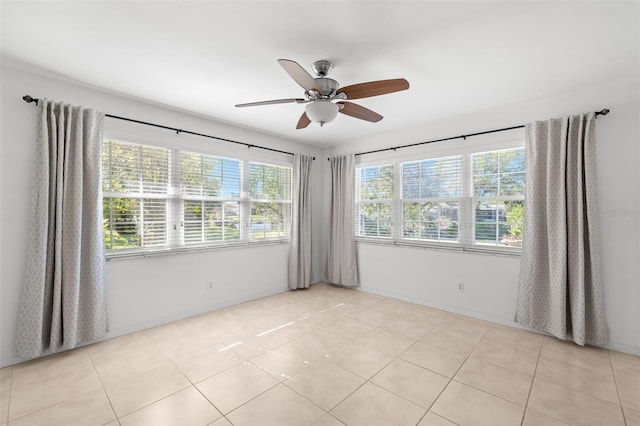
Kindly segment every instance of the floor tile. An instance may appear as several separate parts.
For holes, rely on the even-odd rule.
[[[324,360],[341,349],[351,341],[335,334],[320,330],[318,330],[311,333],[307,334],[288,343],[287,346],[289,346],[299,353],[307,355],[308,360]]]
[[[211,423],[207,426],[232,426],[234,425],[225,418],[226,417],[222,417],[220,418],[212,423]]]
[[[0,391],[4,391],[9,390],[11,385],[13,373],[13,366],[8,366],[10,367],[5,367],[0,369]]]
[[[371,325],[360,321],[351,317],[347,317],[332,322],[321,328],[322,329],[341,336],[351,340],[356,340],[364,336],[372,331],[374,327]]]
[[[78,395],[64,401],[48,407],[44,409],[11,421],[11,426],[67,426],[76,424],[101,426],[115,419],[116,417],[103,390],[98,389],[93,391]]]
[[[454,380],[460,382],[515,403],[522,406],[525,406],[529,393],[532,381],[530,376],[510,370],[477,359],[469,358],[454,377]]]
[[[413,318],[406,316],[396,317],[381,324],[380,328],[388,330],[394,333],[398,333],[409,337],[413,339],[420,339],[436,325],[434,324],[421,321],[417,318]]]
[[[207,334],[188,320],[180,320],[145,330],[141,333],[152,342],[157,343],[162,343],[172,339],[181,338],[186,336],[203,337]]]
[[[479,359],[486,362],[524,374],[531,376],[534,374],[538,360],[539,355],[538,351],[531,351],[523,347],[517,347],[501,345],[497,345],[489,341],[484,340],[474,349],[469,358]]]
[[[140,426],[144,425],[153,426],[176,426],[180,425],[201,426],[206,426],[213,422],[222,416],[219,411],[214,408],[201,393],[192,387],[186,389],[163,399],[126,416],[120,418],[120,422],[121,426]]]
[[[289,387],[323,409],[328,411],[363,384],[366,380],[337,366],[328,363],[319,365],[313,366],[295,375],[290,379],[286,380],[285,385]]]
[[[449,378],[402,360],[395,360],[370,380],[371,382],[404,398],[412,402],[425,408],[429,408],[449,382]]]
[[[386,425],[416,425],[426,410],[382,388],[371,383],[366,383],[331,411],[331,414],[344,423],[351,426]]]
[[[601,400],[591,396],[536,379],[534,383],[528,405],[530,409],[570,424],[583,425],[605,425],[609,426],[624,425],[621,409],[620,405]]]
[[[408,312],[412,312],[418,310],[422,308],[422,306],[412,303],[390,298],[386,298],[370,306],[374,309],[389,313],[393,315],[403,314]]]
[[[543,343],[541,355],[541,359],[545,358],[562,361],[581,367],[593,370],[594,372],[605,375],[611,375],[613,374],[610,360],[608,350],[591,346],[580,346],[571,341],[563,341],[553,337],[545,336]]]
[[[293,426],[312,425],[325,415],[324,411],[286,386],[281,384],[266,392],[230,413],[226,416],[234,426]]]
[[[252,363],[244,362],[204,381],[196,386],[221,413],[226,414],[279,383],[276,379],[271,376]]]
[[[359,339],[358,342],[393,356],[396,356],[403,352],[416,342],[416,339],[389,331],[383,328],[377,328],[370,333]]]
[[[420,306],[413,309],[396,315],[399,317],[416,318],[420,321],[427,324],[433,325],[437,325],[441,323],[451,316],[449,312],[424,306]]]
[[[325,415],[312,426],[344,426],[344,423],[343,423],[334,417],[329,414]]]
[[[69,351],[14,366],[9,407],[9,420],[14,419],[54,405],[74,397],[79,396],[91,391],[99,390],[103,387],[86,350],[82,349],[74,351]]]
[[[437,346],[422,342],[418,342],[407,351],[400,355],[400,358],[407,361],[450,378],[454,375],[465,360],[464,356],[458,353]]]
[[[543,335],[516,328],[497,324],[495,324],[489,328],[482,341],[487,341],[500,346],[509,346],[519,348],[523,348],[536,353],[541,348],[543,341]]]
[[[121,372],[145,371],[149,369],[166,365],[167,357],[141,332],[112,339],[89,346],[87,350],[96,369],[100,375],[115,375]]]
[[[463,324],[448,322],[444,322],[436,326],[425,335],[420,341],[428,343],[468,356],[483,338],[486,330],[482,329],[475,332],[474,329],[468,330],[464,330]]]
[[[452,422],[432,412],[427,412],[423,418],[417,426],[457,426]]]
[[[636,377],[624,376],[616,376],[616,382],[620,397],[620,401],[623,406],[631,408],[635,410],[640,410],[640,382]]]
[[[129,371],[125,368],[120,371],[100,375],[110,400],[119,418],[123,416],[190,386],[191,384],[181,372],[167,360],[164,365],[155,365],[151,368],[146,370],[133,370]]]
[[[335,363],[339,366],[365,379],[369,379],[393,360],[393,357],[389,355],[367,346],[360,343],[355,342],[345,346],[338,352],[334,354],[331,362]]]
[[[245,359],[234,350],[237,347],[233,345],[225,345],[207,335],[202,337],[196,338],[192,336],[178,337],[170,339],[156,345],[162,352],[164,356],[174,364],[188,377],[191,382],[196,383],[220,372],[245,360]]]
[[[10,393],[11,393],[10,389],[6,389],[8,390],[0,391],[0,425],[6,424],[8,421],[9,409]]]
[[[623,376],[632,376],[640,380],[640,356],[628,354],[623,353],[614,351],[609,351],[610,358],[614,372],[618,375]]]
[[[640,412],[639,410],[635,410],[627,407],[623,407],[623,410],[627,426],[640,426]]]
[[[612,375],[605,375],[597,373],[590,369],[573,364],[553,359],[543,357],[539,361],[536,372],[536,378],[540,380],[580,392],[617,404],[619,403],[617,387]],[[640,392],[638,395],[640,399]]]
[[[523,426],[569,426],[569,425],[556,419],[551,418],[542,414],[536,412],[532,410],[526,410]]]
[[[251,359],[251,362],[265,371],[278,380],[282,381],[289,378],[312,365],[310,362],[306,361],[302,358],[294,356],[289,352],[284,352],[276,348]]]
[[[524,408],[513,403],[460,383],[452,381],[431,408],[433,412],[462,426],[471,425],[475,426],[516,425],[520,424]]]
[[[376,327],[380,326],[384,322],[394,318],[394,315],[389,313],[380,311],[373,308],[367,308],[366,310],[362,310],[348,315],[347,317],[351,318],[370,325]]]

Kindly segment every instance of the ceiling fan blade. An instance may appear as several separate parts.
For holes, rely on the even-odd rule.
[[[311,121],[307,115],[306,112],[303,112],[297,124],[296,129],[302,129],[307,127],[311,122]]]
[[[261,101],[248,103],[238,104],[234,107],[245,107],[256,106],[276,104],[291,103],[302,103],[306,102],[306,99],[291,98],[289,99],[283,99],[273,100]]]
[[[350,116],[356,118],[371,122],[376,122],[380,121],[384,117],[379,114],[371,110],[354,103],[346,102],[338,102],[338,104],[343,106],[339,110],[339,112]]]
[[[322,92],[322,89],[312,76],[301,66],[296,62],[291,60],[285,59],[278,59],[279,63],[285,70],[303,89],[308,90],[313,89]]]
[[[402,78],[398,79],[381,80],[356,84],[340,88],[336,93],[345,93],[348,99],[358,99],[381,95],[405,90],[409,88],[409,84],[407,80]]]

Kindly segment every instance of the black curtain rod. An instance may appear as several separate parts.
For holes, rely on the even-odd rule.
[[[427,141],[392,147],[358,153],[354,154],[357,156],[387,151],[394,151],[398,149],[407,148],[426,144],[459,139],[465,139],[468,137],[477,136],[487,134],[517,129],[526,127],[524,125],[515,126],[497,129],[479,132],[463,135],[444,138]],[[605,108],[600,111],[596,111],[595,114],[596,116],[601,115],[607,115],[610,111],[609,109]]]
[[[218,137],[214,136],[166,126],[143,121],[133,119],[109,114],[105,114],[106,117],[117,119],[150,126],[174,131],[178,134],[183,133],[189,134],[222,141],[246,146],[248,148],[257,148],[289,155],[294,155],[294,153],[289,152],[247,143]],[[28,103],[38,103],[38,98],[34,98],[29,95],[25,95],[22,99]],[[314,156],[312,160],[316,160]]]

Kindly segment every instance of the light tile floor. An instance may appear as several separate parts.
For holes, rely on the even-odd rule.
[[[640,425],[640,357],[598,348],[581,347],[552,338],[359,291],[318,284],[307,290],[283,293],[0,370],[0,425],[123,425],[216,425],[275,425],[416,425],[423,426],[452,425],[596,425],[601,426]]]

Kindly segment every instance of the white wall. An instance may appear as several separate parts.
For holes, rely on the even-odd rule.
[[[356,140],[347,146],[333,149],[328,155],[363,152],[381,148],[517,125],[528,122],[607,108],[611,108],[611,114],[597,119],[597,146],[602,265],[606,310],[611,333],[610,348],[640,354],[640,197],[638,189],[640,182],[640,132],[639,83],[635,81],[612,81],[577,92],[560,94],[553,98],[536,100],[523,104],[506,106],[437,122],[391,134],[381,134],[366,140]],[[357,243],[361,289],[502,323],[513,325],[518,284],[519,258]],[[483,143],[492,137],[483,136],[462,141],[443,142],[416,148],[359,156],[359,161],[380,161],[413,152],[419,152],[464,144]],[[459,293],[456,286],[460,282],[465,282],[465,293]],[[495,138],[504,138],[503,134],[495,134]]]
[[[29,220],[32,163],[35,133],[34,128],[35,106],[20,99],[26,94],[58,100],[93,108],[107,113],[189,130],[282,150],[317,156],[312,174],[314,204],[317,211],[313,218],[314,236],[322,235],[323,213],[321,207],[323,191],[323,150],[316,147],[292,142],[148,103],[22,70],[3,66],[1,78],[1,98],[0,203],[0,367],[19,361],[14,357],[16,324],[24,271]],[[288,243],[157,257],[113,260],[106,263],[106,278],[110,331],[109,336],[114,336],[286,290]],[[247,147],[146,127],[106,118],[104,133],[158,141],[176,140],[183,146],[206,151],[212,148],[247,156]],[[321,238],[315,238],[313,246],[314,281],[322,280],[324,251]],[[277,160],[289,157],[260,150],[256,154]],[[214,282],[214,289],[208,292],[205,287],[208,281]]]

